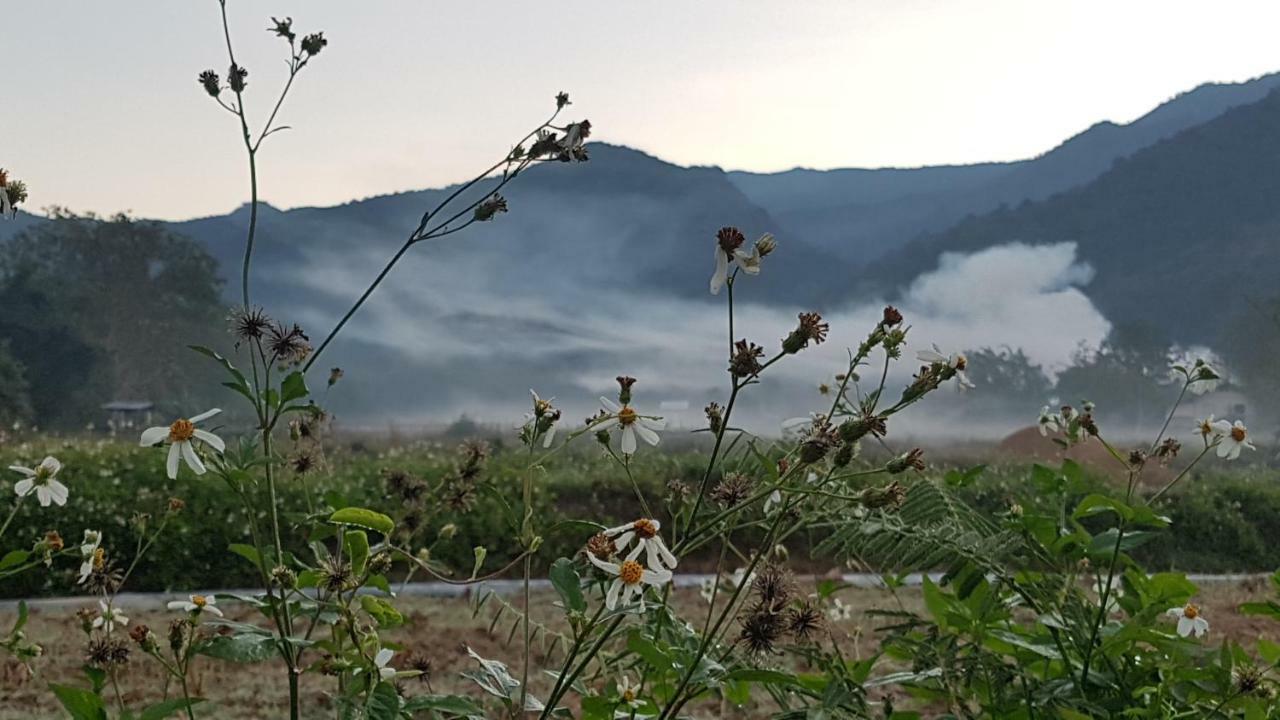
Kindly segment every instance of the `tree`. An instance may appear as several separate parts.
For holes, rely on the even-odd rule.
[[[10,339],[14,355],[28,370],[37,422],[79,425],[97,416],[97,405],[111,399],[148,399],[190,404],[192,380],[208,371],[185,347],[224,336],[218,332],[222,310],[215,261],[196,243],[153,222],[137,221],[120,214],[107,219],[55,209],[50,221],[24,231],[0,251],[0,337]]]

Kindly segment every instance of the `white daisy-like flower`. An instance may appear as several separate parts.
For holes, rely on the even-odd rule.
[[[394,678],[397,672],[395,668],[389,667],[389,663],[395,654],[393,650],[387,648],[383,648],[378,651],[375,657],[374,661],[378,671],[379,678],[384,681]]]
[[[1196,421],[1196,431],[1204,440],[1207,444],[1213,438],[1217,436],[1218,432],[1215,427],[1215,416],[1211,414],[1204,418]]]
[[[729,278],[731,266],[735,266],[751,276],[760,273],[760,261],[762,257],[758,243],[749,253],[741,248],[745,243],[745,237],[737,228],[725,227],[718,232],[715,247],[715,267],[710,282],[710,292],[714,295],[718,294]]]
[[[594,427],[598,430],[607,430],[615,426],[621,426],[621,439],[620,446],[623,454],[630,455],[635,453],[637,445],[637,435],[650,445],[656,446],[661,442],[657,431],[665,430],[665,421],[658,417],[643,416],[628,404],[620,406],[609,398],[601,397],[601,402],[609,416]]]
[[[215,408],[188,419],[182,418],[176,420],[168,427],[160,426],[148,428],[141,434],[140,445],[146,447],[156,445],[166,441],[170,443],[166,466],[167,474],[170,479],[176,479],[178,471],[180,459],[186,462],[197,475],[205,474],[206,467],[194,449],[193,439],[198,439],[220,453],[225,450],[225,444],[221,438],[211,432],[195,427],[197,423],[208,419],[220,413],[220,409]]]
[[[962,353],[943,354],[939,348],[935,345],[932,350],[922,350],[917,353],[917,359],[930,364],[938,364],[946,366],[954,370],[954,376],[957,386],[960,390],[973,388],[974,384],[969,380],[966,373],[967,365],[967,357]]]
[[[1246,427],[1239,419],[1233,423],[1223,420],[1213,423],[1212,427],[1217,434],[1221,436],[1217,452],[1218,457],[1233,460],[1238,458],[1243,448],[1255,450],[1255,446],[1248,440],[1248,432]]]
[[[640,686],[631,682],[630,677],[624,674],[618,679],[617,690],[622,704],[634,709],[640,707],[642,704],[638,697]],[[623,713],[623,715],[629,717],[631,713]]]
[[[79,571],[78,583],[83,584],[93,572],[95,565],[102,562],[103,554],[100,547],[102,539],[102,535],[100,531],[85,529],[83,541],[80,546],[82,561]]]
[[[1042,407],[1038,421],[1038,425],[1039,431],[1042,436],[1046,436],[1051,433],[1055,434],[1061,431],[1062,419],[1059,415],[1050,411],[1050,407],[1047,405]]]
[[[834,622],[845,621],[852,619],[853,615],[853,607],[845,604],[837,597],[832,600],[831,606],[827,609],[826,613],[829,619]]]
[[[194,594],[189,596],[189,600],[185,601],[179,600],[171,601],[167,603],[167,607],[172,610],[179,610],[197,615],[207,612],[221,618],[223,615],[222,611],[216,607],[216,598],[212,595],[204,595]]]
[[[1165,615],[1178,618],[1177,627],[1178,636],[1185,637],[1192,635],[1199,638],[1209,631],[1209,623],[1201,616],[1199,607],[1191,602],[1182,607],[1176,607],[1168,609]]]
[[[660,534],[661,524],[657,519],[641,518],[629,523],[604,530],[602,534],[613,540],[618,553],[622,553],[630,545],[632,540],[636,540],[637,549],[644,549],[648,566],[655,571],[674,570],[677,566],[677,559],[666,546]]]
[[[639,611],[643,613],[645,609],[644,591],[646,586],[660,587],[671,581],[672,573],[668,570],[657,570],[647,569],[636,560],[642,551],[642,546],[637,545],[620,564],[599,559],[594,554],[588,553],[587,557],[594,565],[615,578],[606,592],[606,608],[612,612],[620,605],[627,606],[635,595],[639,598]]]
[[[20,497],[25,497],[34,491],[41,506],[48,507],[51,503],[62,506],[66,505],[69,493],[68,488],[55,477],[61,469],[61,463],[54,457],[48,456],[33,468],[15,465],[8,468],[25,476],[14,485],[14,491]]]
[[[109,607],[105,601],[99,600],[100,613],[92,622],[92,628],[97,629],[103,629],[110,634],[117,626],[122,627],[127,627],[128,619],[119,608],[113,607]]]

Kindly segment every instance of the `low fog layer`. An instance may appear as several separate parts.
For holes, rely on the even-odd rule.
[[[484,252],[452,254],[446,262],[429,252],[411,256],[363,310],[329,360],[348,371],[328,399],[346,427],[437,426],[463,416],[485,423],[514,424],[527,408],[529,387],[555,397],[574,423],[594,411],[598,396],[615,393],[614,377],[624,373],[639,378],[634,400],[642,411],[661,412],[677,426],[699,427],[704,404],[726,397],[728,339],[723,295],[714,302],[681,298],[628,281],[624,265],[598,267],[598,281],[567,287],[556,282],[554,271],[517,254],[504,257]],[[1111,326],[1084,294],[1093,269],[1078,260],[1074,243],[1032,247],[1014,242],[967,255],[945,254],[935,270],[915,278],[897,302],[910,326],[909,352],[890,375],[889,392],[895,396],[918,366],[913,353],[936,344],[945,351],[982,348],[1020,348],[1048,373],[1067,364],[1080,345],[1098,345]],[[822,310],[832,329],[828,342],[780,362],[743,398],[741,423],[756,432],[775,434],[781,420],[821,408],[816,387],[844,368],[846,354],[880,318],[883,301]],[[326,307],[356,294],[385,258],[378,252],[309,257],[292,278]],[[736,332],[773,352],[806,308],[752,303],[753,286],[769,277],[768,259],[762,277],[738,280]],[[916,434],[999,436],[1026,424],[1038,407],[1027,407],[1023,416],[982,428],[951,429],[960,404],[945,401],[948,413],[914,412],[899,427]],[[316,304],[298,318],[310,327],[325,327],[333,319]],[[711,244],[697,255],[710,275]]]

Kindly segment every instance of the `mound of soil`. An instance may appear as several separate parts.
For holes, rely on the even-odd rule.
[[[1058,465],[1065,459],[1070,459],[1094,472],[1120,482],[1127,481],[1127,471],[1107,450],[1100,442],[1093,440],[1075,446],[1065,450],[1050,438],[1042,436],[1037,426],[1030,426],[1014,432],[1003,439],[996,449],[1002,458],[1017,461],[1030,461],[1052,466]],[[1172,479],[1175,473],[1153,461],[1147,464],[1140,477],[1142,485],[1160,486]],[[1115,448],[1123,454],[1128,452],[1128,447]]]

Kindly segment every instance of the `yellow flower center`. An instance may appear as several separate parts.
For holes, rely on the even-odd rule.
[[[632,424],[637,420],[638,416],[635,410],[629,406],[625,406],[618,412],[617,417],[620,423],[625,426]]]
[[[100,571],[103,569],[105,562],[105,550],[101,548],[96,548],[93,553],[92,566],[95,570]]]
[[[967,359],[965,355],[957,353],[955,357],[954,364],[955,369],[959,371],[964,371],[967,366]]]
[[[1230,432],[1231,438],[1238,443],[1244,442],[1247,435],[1246,429],[1235,425]]]
[[[643,574],[643,566],[639,563],[633,560],[626,560],[621,564],[619,572],[619,577],[624,584],[629,585],[635,585],[641,582]]]
[[[622,701],[628,704],[634,702],[636,698],[636,694],[634,690],[630,688],[628,688],[621,693]]]
[[[1208,421],[1202,421],[1200,424],[1200,434],[1203,436],[1207,436],[1213,433],[1213,429],[1211,425]]]
[[[172,423],[169,433],[169,438],[171,442],[176,443],[190,440],[194,435],[194,425],[190,420],[184,419],[178,419]]]
[[[192,604],[199,608],[204,608],[207,604],[207,598],[202,595],[192,595],[191,600]]]
[[[639,537],[646,539],[654,538],[657,535],[658,529],[654,521],[650,519],[645,518],[634,521],[633,528]]]
[[[42,464],[36,466],[34,469],[35,475],[35,479],[41,481],[45,481],[51,477],[53,473],[51,469]]]
[[[1189,603],[1184,607],[1183,614],[1185,618],[1195,620],[1199,614],[1199,609],[1197,605]]]

